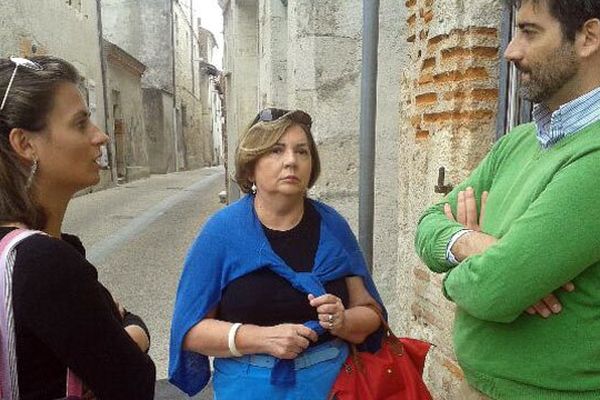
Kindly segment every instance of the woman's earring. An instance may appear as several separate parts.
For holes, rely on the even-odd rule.
[[[253,181],[251,188],[251,190],[252,194],[256,194],[257,190],[257,187],[255,183]]]
[[[31,186],[33,182],[33,180],[38,168],[38,161],[36,157],[33,161],[28,178],[26,183],[26,187],[28,190]]]

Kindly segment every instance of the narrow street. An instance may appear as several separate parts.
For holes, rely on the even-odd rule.
[[[63,231],[79,235],[87,250],[88,259],[97,267],[101,281],[126,308],[142,317],[151,331],[152,339],[150,354],[157,366],[157,399],[187,399],[166,382],[168,361],[169,330],[174,298],[183,261],[188,247],[207,217],[223,206],[219,203],[218,193],[224,188],[224,172],[222,168],[206,168],[197,170],[160,175],[154,175],[148,179],[133,182],[114,188],[78,197],[72,201],[63,227]],[[203,393],[198,399],[209,399],[209,393]]]

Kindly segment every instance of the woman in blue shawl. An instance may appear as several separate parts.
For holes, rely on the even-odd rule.
[[[362,344],[369,350],[376,350],[380,339],[380,321],[377,310],[383,311],[380,298],[370,277],[356,240],[346,221],[331,207],[306,197],[307,190],[313,186],[320,173],[319,155],[311,131],[311,116],[301,111],[266,109],[259,113],[241,139],[236,152],[236,181],[246,196],[212,216],[205,225],[189,251],[179,285],[172,324],[169,375],[171,382],[192,396],[207,384],[210,374],[208,356],[214,357],[214,390],[216,399],[326,399],[348,353],[348,343]]]

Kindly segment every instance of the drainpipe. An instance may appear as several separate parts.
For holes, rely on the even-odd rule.
[[[176,32],[175,21],[175,17],[174,0],[170,0],[171,30],[172,61],[172,77],[173,89],[172,87],[173,95],[173,118],[174,140],[175,164],[175,172],[179,171],[178,144],[178,135],[177,106],[176,93],[177,95],[176,82],[176,40],[175,36]]]
[[[106,145],[107,155],[111,177],[111,181],[115,184],[117,183],[116,162],[115,164],[113,155],[116,154],[114,132],[109,128],[110,118],[110,114],[108,96],[108,91],[107,66],[106,53],[104,48],[102,14],[102,9],[101,0],[98,0],[96,4],[97,12],[97,23],[99,39],[100,53],[100,59],[101,75],[103,100],[104,114],[104,122],[105,130],[110,136],[110,143]]]
[[[363,0],[363,33],[362,56],[361,92],[360,131],[360,164],[359,187],[359,242],[363,252],[370,272],[372,272],[373,266],[374,187],[375,149],[376,130],[377,98],[378,51],[379,31],[379,0]]]

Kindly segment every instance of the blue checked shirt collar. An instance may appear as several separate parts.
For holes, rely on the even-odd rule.
[[[537,137],[542,148],[546,149],[551,147],[562,139],[579,131],[600,119],[600,86],[590,92],[563,105],[553,113],[543,104],[535,104],[533,111],[533,118],[537,128]]]

